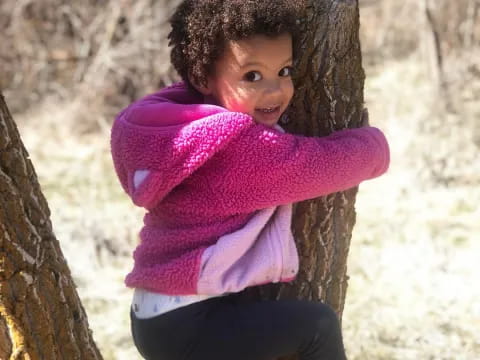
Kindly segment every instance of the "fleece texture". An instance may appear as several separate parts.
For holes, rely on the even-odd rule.
[[[122,186],[135,204],[147,209],[140,235],[140,242],[134,252],[134,269],[124,278],[127,286],[171,295],[216,294],[241,290],[245,287],[274,281],[292,281],[298,270],[298,257],[290,228],[292,203],[355,187],[362,181],[380,176],[387,170],[389,163],[389,148],[383,132],[374,127],[341,130],[326,137],[307,137],[285,133],[279,126],[272,128],[257,123],[247,114],[232,112],[218,105],[205,103],[203,97],[191,90],[183,83],[178,83],[137,101],[118,114],[114,122],[111,135],[111,149],[114,166]]]

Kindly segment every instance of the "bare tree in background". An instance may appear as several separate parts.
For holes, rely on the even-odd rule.
[[[0,359],[102,359],[91,336],[85,312],[78,297],[72,278],[57,241],[52,232],[49,209],[40,189],[35,172],[2,96],[0,96],[0,235]],[[359,126],[363,101],[364,73],[361,64],[358,0],[310,0],[306,14],[302,21],[303,30],[302,38],[296,41],[299,58],[296,65],[296,94],[285,125],[289,132],[311,136],[322,136],[343,128]],[[355,217],[354,205],[357,188],[351,190],[296,204],[294,210],[293,230],[299,251],[301,268],[297,278],[292,284],[273,284],[245,289],[244,294],[246,298],[278,299],[291,297],[327,302],[341,316],[344,306],[347,284],[346,263]]]

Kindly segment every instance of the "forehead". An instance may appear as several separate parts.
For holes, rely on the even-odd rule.
[[[230,66],[241,67],[251,62],[275,66],[277,63],[281,65],[287,60],[292,57],[292,38],[290,34],[283,34],[275,37],[268,37],[264,35],[257,35],[241,40],[227,42],[223,56],[219,61],[228,62]]]

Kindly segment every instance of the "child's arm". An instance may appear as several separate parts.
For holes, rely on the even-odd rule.
[[[213,175],[213,187],[219,186],[218,191],[223,191],[227,195],[222,203],[232,211],[250,211],[277,205],[296,202],[348,189],[357,185],[362,181],[380,176],[387,170],[389,163],[389,148],[386,138],[379,129],[372,127],[342,130],[325,137],[308,137],[285,134],[262,125],[250,126],[243,134],[234,139],[220,152],[215,166],[218,170]]]
[[[213,113],[196,121],[189,118],[185,126],[181,117],[175,117],[181,125],[166,125],[165,114],[172,110],[167,107],[141,103],[122,112],[114,123],[111,141],[114,164],[122,185],[136,205],[151,209],[177,186],[183,183],[182,189],[191,195],[193,202],[213,201],[219,214],[225,215],[248,212],[281,204],[296,202],[347,189],[357,185],[362,181],[378,176],[385,172],[389,163],[389,151],[387,141],[379,129],[369,127],[339,131],[325,137],[307,137],[287,134],[260,124],[256,124],[250,116],[232,112],[210,105],[199,105],[200,113]],[[176,193],[180,196],[185,196],[184,191]],[[199,114],[198,108],[191,114]],[[185,110],[182,104],[180,110]]]

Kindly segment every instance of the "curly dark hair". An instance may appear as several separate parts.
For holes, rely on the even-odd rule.
[[[298,20],[301,15],[305,5],[303,0],[184,0],[178,7],[170,19],[172,29],[168,36],[171,53],[171,63],[185,82],[190,86],[189,75],[196,84],[206,85],[208,76],[212,74],[215,61],[221,57],[227,42],[243,39],[253,35],[263,34],[269,36],[275,36],[290,32],[294,40],[298,34]]]

